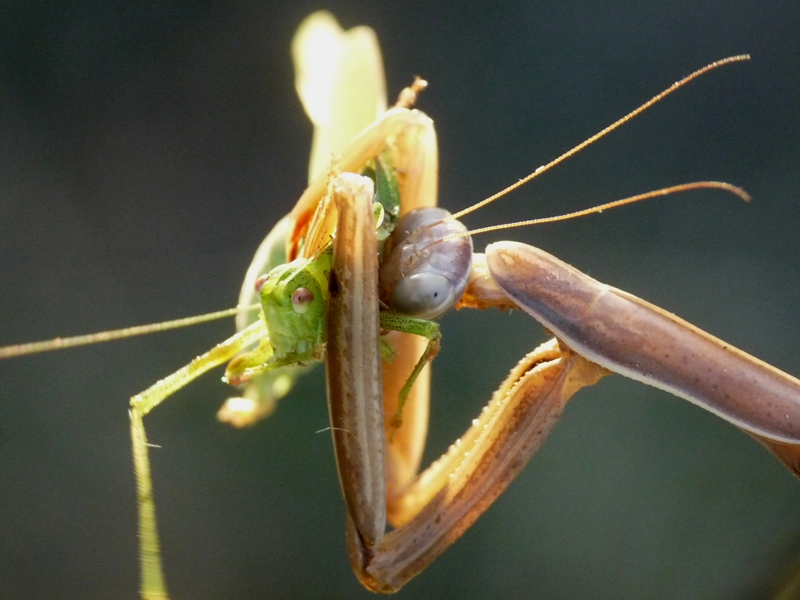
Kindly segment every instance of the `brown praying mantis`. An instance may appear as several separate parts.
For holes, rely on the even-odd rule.
[[[392,544],[406,536],[417,535],[425,518],[430,524],[445,515],[449,519],[451,514],[445,509],[438,513],[436,504],[442,494],[441,484],[438,489],[435,480],[454,473],[456,465],[460,464],[461,473],[468,479],[475,480],[474,473],[481,470],[481,459],[479,455],[497,447],[485,442],[481,432],[491,418],[491,410],[484,414],[487,421],[479,421],[472,430],[460,440],[460,447],[451,452],[419,481],[413,479],[424,439],[424,423],[417,422],[424,419],[425,407],[420,408],[420,404],[428,400],[417,399],[427,395],[417,390],[412,395],[402,414],[403,425],[394,432],[393,441],[387,448],[387,454],[396,453],[396,457],[387,460],[390,465],[385,485],[380,473],[382,461],[378,460],[362,473],[357,473],[358,478],[365,477],[372,479],[367,485],[362,481],[347,482],[348,475],[344,473],[345,496],[348,500],[349,530],[351,545],[351,554],[362,579],[371,586],[377,588],[396,587],[408,578],[407,574],[419,565],[432,559],[442,548],[444,543],[453,540],[452,528],[439,538],[432,537],[433,546],[422,553],[424,558],[415,560],[411,569],[401,562],[396,562],[385,568],[379,563],[377,567],[367,563],[365,557],[377,547],[384,551],[384,545],[390,548],[390,552],[378,556],[383,560],[392,555]],[[537,389],[523,392],[516,387],[511,395],[515,402],[526,403],[540,403],[547,413],[538,416],[545,420],[532,427],[543,426],[546,430],[553,424],[563,404],[574,389],[570,387],[557,387],[563,383],[552,383],[566,374],[573,379],[570,386],[577,386],[590,383],[593,379],[604,373],[581,358],[586,355],[602,365],[602,356],[592,354],[591,349],[576,347],[576,342],[554,322],[545,320],[547,327],[558,334],[565,345],[551,344],[541,348],[515,371],[503,389],[516,386],[518,382],[532,380]],[[360,317],[368,324],[358,330],[352,329],[356,319],[346,308],[330,308],[328,327],[328,369],[334,373],[329,376],[329,388],[333,379],[333,394],[338,387],[351,382],[350,378],[344,375],[349,365],[330,366],[332,358],[341,358],[347,351],[342,349],[343,344],[352,347],[356,340],[367,348],[373,357],[378,355],[377,329],[374,325],[376,315]],[[333,424],[340,460],[340,469],[350,468],[347,462],[358,464],[383,447],[383,428],[374,426],[376,420],[383,421],[372,414],[373,426],[367,426],[367,435],[374,436],[354,450],[347,446],[352,434],[366,424],[362,421],[351,424],[346,416],[342,417],[345,423]],[[749,426],[779,454],[783,454],[785,461],[793,462],[791,451],[795,446],[782,444],[788,439],[795,440],[793,431],[774,429],[765,432],[764,427],[769,427],[770,423],[756,423],[742,415],[744,406],[736,405],[724,411],[742,427]],[[506,460],[510,462],[511,471],[502,468],[490,469],[494,483],[487,484],[491,489],[483,495],[477,494],[470,496],[469,502],[477,503],[484,510],[492,497],[501,491],[524,461],[525,453],[534,452],[544,435],[530,437],[533,443],[523,450],[522,455],[512,453]],[[316,207],[317,202],[328,189],[332,180],[328,175],[318,179],[317,187],[312,186],[293,212],[294,224],[291,228],[296,239],[306,236],[303,226],[298,224],[304,219],[310,220],[310,206]],[[476,279],[476,283],[496,283],[506,291],[500,293],[501,303],[508,291],[499,280],[502,263],[520,260],[533,260],[530,256],[521,258],[506,254],[516,249],[508,247],[496,247],[495,251],[488,253],[487,265],[491,273],[491,279],[481,278]],[[391,369],[406,370],[415,364],[421,354],[424,343],[406,338],[406,342],[392,341],[397,355]],[[414,527],[401,528],[381,540],[382,533],[380,514],[384,504],[389,504],[389,516],[396,524],[412,519]],[[345,172],[355,171],[360,172],[365,165],[362,155],[347,149],[338,160],[339,168]],[[425,168],[435,172],[435,151],[426,153],[419,150],[430,150],[430,145],[423,144],[407,155],[421,161]],[[333,185],[331,196],[352,198],[359,195],[357,182],[349,182],[345,179],[338,190]],[[372,244],[371,240],[348,243],[341,241],[352,232],[340,223],[336,230],[337,246],[350,249],[359,244],[367,248]],[[391,392],[384,391],[383,395],[388,399],[397,398],[398,388],[408,380],[406,373],[389,382],[384,370],[383,384],[395,386]],[[404,203],[409,196],[427,201],[435,197],[435,193],[409,193],[401,184],[400,189]],[[478,515],[472,507],[454,527],[458,533]],[[143,591],[152,598],[162,593],[159,588],[146,581],[143,585]],[[528,297],[526,282],[514,282],[509,286]],[[373,132],[365,137],[382,142],[393,135]],[[350,332],[351,340],[337,341],[330,333],[334,332]],[[229,408],[242,414],[249,410],[246,404],[235,402]],[[360,226],[351,228],[359,234],[370,232],[371,228],[364,225],[364,213]],[[462,479],[457,482],[462,488],[453,487],[447,488],[454,494],[460,493],[468,483]],[[144,560],[146,565],[152,564],[154,553],[145,547]],[[506,435],[497,435],[503,444],[513,439],[515,434],[506,430]],[[371,359],[364,356],[355,371],[368,370],[366,365]],[[411,167],[401,167],[395,162],[393,166],[407,177]],[[413,117],[422,120],[418,125],[425,131],[432,131],[423,117]],[[677,329],[692,335],[697,333],[678,322]],[[555,391],[550,395],[542,391],[542,385],[552,384]],[[355,257],[349,255],[342,260],[362,259],[366,253],[355,252]],[[398,580],[386,575],[392,568],[400,571]],[[428,186],[435,185],[435,178],[426,177],[420,178]],[[332,401],[335,407],[348,409],[348,402]],[[471,452],[472,464],[463,460],[463,452]],[[523,299],[515,298],[514,306],[527,306]],[[377,379],[373,370],[368,383],[374,386]],[[339,286],[345,290],[351,290],[357,282]],[[348,397],[354,395],[347,389],[342,389],[340,395]],[[351,455],[342,468],[341,454]],[[393,406],[384,410],[390,417],[396,412]],[[463,449],[474,443],[480,452]],[[268,385],[279,386],[282,379],[274,379]],[[505,400],[501,393],[494,404],[502,404]],[[362,295],[358,294],[359,304],[377,304],[361,300]],[[339,273],[348,270],[342,267],[333,271]],[[370,270],[360,264],[358,271]],[[356,396],[368,396],[371,394],[360,392]],[[134,417],[138,417],[136,404],[134,406]],[[668,323],[673,323],[667,315],[660,315],[666,318]],[[139,456],[143,447],[143,439],[139,446]],[[478,300],[485,298],[485,292],[478,296]],[[138,471],[141,477],[144,469],[140,466]],[[668,373],[673,374],[679,369],[670,369]],[[387,117],[381,123],[392,123]],[[577,350],[577,354],[570,353],[569,348]],[[423,379],[416,387],[424,387]],[[249,286],[252,291],[255,283],[251,281]],[[790,424],[798,422],[794,418],[789,420]],[[320,239],[327,242],[324,232]],[[383,493],[388,494],[388,500],[383,499]],[[426,507],[416,515],[420,506]],[[260,409],[265,405],[252,404]],[[374,156],[374,151],[364,153]],[[751,364],[750,359],[745,359],[746,364]],[[148,576],[154,576],[151,568]],[[402,128],[409,124],[403,121]],[[149,522],[146,516],[142,523]],[[374,286],[362,284],[364,288]],[[779,382],[786,382],[779,376]],[[134,433],[140,432],[137,426]],[[145,491],[143,497],[150,495]],[[373,360],[371,369],[376,365]],[[668,383],[661,384],[669,388]],[[369,521],[367,526],[362,521]],[[371,195],[365,192],[361,195]]]

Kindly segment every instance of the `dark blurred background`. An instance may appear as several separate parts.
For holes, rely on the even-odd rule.
[[[418,105],[436,120],[441,154],[441,204],[460,208],[494,192],[586,138],[692,70],[727,55],[750,52],[754,60],[709,74],[523,190],[466,220],[472,226],[557,214],[668,185],[700,179],[722,179],[745,187],[755,199],[749,206],[726,194],[705,191],[659,200],[576,221],[478,238],[479,248],[495,238],[533,242],[607,283],[644,297],[782,369],[800,375],[800,115],[800,9],[796,2],[723,1],[655,3],[570,1],[469,3],[283,2],[6,2],[0,6],[0,345],[176,318],[232,306],[249,259],[261,239],[304,189],[311,130],[294,92],[289,43],[299,22],[315,9],[329,8],[345,27],[368,23],[380,36],[391,97],[417,73],[432,84]],[[756,443],[730,425],[677,398],[617,376],[577,395],[552,437],[519,478],[463,538],[401,592],[404,598],[768,598],[800,560],[800,484]],[[128,434],[127,399],[231,333],[228,321],[193,329],[0,363],[0,598],[136,598],[138,584],[135,497]],[[283,402],[273,418],[243,433],[217,423],[213,415],[228,391],[215,371],[182,392],[147,419],[154,471],[167,579],[175,599],[369,597],[351,573],[344,547],[344,515],[329,438],[322,368],[315,371]],[[443,318],[444,346],[435,366],[430,458],[439,454],[463,431],[518,357],[545,338],[541,327],[522,315],[461,312]]]

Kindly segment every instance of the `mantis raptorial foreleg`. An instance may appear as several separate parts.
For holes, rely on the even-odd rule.
[[[486,256],[491,277],[506,295],[576,352],[613,371],[664,390],[693,402],[729,421],[757,439],[769,449],[796,475],[800,476],[800,380],[718,339],[662,309],[623,291],[600,283],[542,250],[514,242],[503,242],[488,246]]]
[[[393,490],[391,521],[398,529],[386,535],[385,415],[381,382],[378,288],[378,265],[372,211],[372,183],[361,176],[341,175],[333,189],[338,215],[330,284],[327,345],[327,380],[332,434],[346,508],[347,538],[351,563],[361,582],[372,590],[384,592],[394,591],[424,568],[467,529],[513,479],[549,434],[568,398],[582,386],[592,384],[608,372],[569,351],[563,352],[554,342],[539,348],[521,362],[459,443],[413,482]]]
[[[337,161],[337,167],[344,172],[361,170],[367,161],[387,149],[391,152],[392,164],[396,168],[403,213],[419,208],[435,206],[437,197],[438,155],[436,135],[432,120],[420,111],[395,108],[390,110],[348,144]],[[422,458],[427,432],[429,405],[430,373],[428,368],[424,368],[410,391],[403,412],[403,426],[394,433],[392,443],[386,450],[386,486],[390,499],[394,490],[402,488],[416,475]],[[427,344],[426,340],[415,335],[394,331],[387,335],[388,342],[396,349],[395,359],[383,363],[382,393],[387,429],[391,427],[392,416],[396,414],[401,390],[408,380]],[[289,240],[288,256],[293,257],[298,241],[305,235],[317,205],[327,190],[328,180],[326,175],[313,181],[291,213],[290,222],[294,224],[296,235]],[[336,238],[341,240],[341,232],[336,227]]]
[[[566,401],[581,387],[593,384],[608,372],[561,347],[553,340],[534,350],[518,364],[462,438],[456,442],[451,450],[419,476],[418,483],[409,487],[403,497],[409,521],[386,536],[368,572],[385,583],[397,587],[421,571],[465,531],[505,489],[541,446],[560,417]]]

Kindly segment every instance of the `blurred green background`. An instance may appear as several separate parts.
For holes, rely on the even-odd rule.
[[[744,186],[755,198],[749,206],[721,193],[701,192],[652,202],[576,221],[478,238],[477,247],[504,238],[533,242],[609,284],[642,296],[790,373],[800,374],[800,115],[800,6],[795,2],[740,1],[423,3],[331,2],[6,2],[0,8],[0,345],[181,317],[231,306],[255,246],[304,188],[311,129],[295,95],[288,43],[302,18],[321,7],[333,11],[344,26],[371,25],[381,40],[391,96],[419,73],[432,84],[418,105],[436,120],[441,154],[441,204],[458,209],[494,192],[586,138],[692,70],[727,55],[750,52],[754,60],[707,75],[522,191],[467,219],[472,226],[557,214],[675,183],[714,178]],[[800,484],[750,438],[699,409],[646,386],[615,376],[576,396],[549,442],[513,485],[461,540],[401,592],[404,598],[767,598],[800,557]],[[135,598],[138,584],[135,503],[126,406],[129,397],[228,335],[233,324],[227,323],[0,363],[0,598]],[[215,411],[228,392],[215,371],[179,394],[148,420],[158,506],[168,581],[174,598],[368,598],[350,571],[344,547],[344,515],[328,434],[322,369],[304,380],[270,420],[242,433],[216,423]],[[517,358],[545,338],[541,327],[522,315],[461,312],[443,318],[444,349],[436,361],[429,457],[434,457],[462,432]]]

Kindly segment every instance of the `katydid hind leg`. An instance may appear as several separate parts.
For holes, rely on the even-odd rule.
[[[143,392],[132,397],[130,404],[131,434],[138,501],[140,570],[141,584],[140,592],[143,600],[163,600],[167,598],[167,594],[161,561],[159,538],[155,510],[155,503],[146,436],[143,418],[168,397],[207,371],[229,360],[244,348],[256,342],[265,332],[262,321],[257,321],[192,361],[174,373],[161,380]]]

